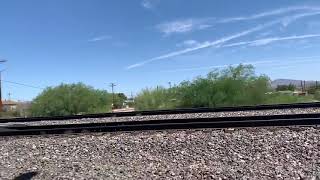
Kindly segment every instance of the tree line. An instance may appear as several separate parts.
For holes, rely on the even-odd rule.
[[[198,77],[191,81],[185,81],[176,86],[169,88],[160,87],[154,88],[148,88],[141,91],[135,99],[135,108],[138,110],[151,110],[160,109],[181,108],[204,107],[238,106],[245,105],[272,104],[287,103],[310,102],[316,99],[320,100],[320,88],[316,88],[314,91],[314,96],[293,96],[288,94],[284,94],[277,91],[286,90],[294,90],[294,85],[281,86],[274,90],[271,87],[270,78],[265,75],[256,75],[254,67],[251,65],[240,65],[235,67],[230,66],[230,67],[220,70],[215,70],[210,72],[204,77]]]
[[[313,89],[313,96],[306,96],[302,97],[285,94],[276,91],[271,88],[269,76],[263,75],[256,75],[253,65],[239,65],[230,67],[220,70],[214,70],[210,72],[204,77],[200,76],[191,81],[184,81],[179,84],[169,88],[159,86],[155,88],[148,88],[144,89],[135,97],[133,106],[137,110],[149,110],[164,109],[181,108],[204,107],[239,106],[244,105],[273,104],[282,103],[311,102],[309,101],[320,100],[320,92],[318,88]],[[112,94],[104,90],[98,90],[81,83],[75,84],[62,84],[56,87],[50,87],[45,90],[33,100],[30,112],[32,116],[51,116],[77,114],[100,113],[111,111],[113,100]],[[120,109],[127,98],[123,93],[116,93],[114,100],[115,102],[113,106]],[[284,87],[278,87],[278,90],[291,90],[295,88],[291,85]]]

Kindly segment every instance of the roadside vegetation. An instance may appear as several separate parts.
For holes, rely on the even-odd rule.
[[[320,92],[315,90],[313,94],[304,96],[294,95],[292,94],[296,87],[291,85],[277,87],[274,91],[271,87],[269,77],[265,75],[256,75],[253,65],[240,65],[236,67],[231,67],[221,70],[215,70],[207,74],[207,77],[198,77],[191,81],[185,81],[176,86],[169,88],[158,87],[153,89],[145,89],[140,92],[135,99],[135,106],[136,110],[148,110],[161,109],[180,108],[203,107],[239,106],[244,105],[272,104],[287,103],[312,102],[316,100],[314,99],[320,100]]]
[[[320,101],[320,90],[318,90],[315,92],[314,99],[315,99],[319,101]]]
[[[106,91],[96,90],[89,86],[87,86],[81,83],[76,84],[62,84],[56,87],[50,87],[46,89],[38,96],[33,100],[31,107],[31,116],[58,116],[75,114],[94,113],[99,113],[109,111],[111,110],[112,99],[112,95]]]
[[[270,80],[268,76],[264,75],[256,75],[253,65],[240,65],[235,67],[231,66],[221,70],[215,70],[210,72],[204,77],[198,77],[191,81],[184,81],[170,88],[160,87],[144,89],[135,97],[133,107],[137,110],[150,110],[180,108],[209,107],[233,106],[269,104],[309,102],[320,101],[320,86],[313,86],[308,88],[304,95],[296,94],[297,88],[293,85],[282,85],[275,88],[271,88]],[[81,83],[76,84],[62,84],[56,87],[49,87],[33,100],[30,111],[31,116],[55,116],[81,114],[110,112],[112,107],[113,99],[114,103],[113,108],[122,108],[124,103],[127,98],[123,93],[112,94],[102,90],[97,90]]]

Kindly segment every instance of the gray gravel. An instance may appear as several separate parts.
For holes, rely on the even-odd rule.
[[[151,131],[123,133],[109,133],[49,136],[19,137],[0,137],[0,179],[11,179],[20,173],[35,171],[40,172],[34,179],[167,179],[292,179],[315,179],[320,172],[320,129],[310,127],[306,128],[252,128],[229,130],[214,130],[206,129],[202,130],[158,131]]]
[[[198,118],[219,117],[242,116],[250,116],[269,115],[292,114],[297,114],[316,113],[320,113],[320,108],[297,108],[293,109],[271,110],[249,111],[227,112],[202,113],[175,114],[167,115],[155,115],[141,116],[119,117],[96,118],[80,119],[69,120],[63,121],[45,121],[25,123],[22,124],[35,125],[40,125],[63,124],[71,124],[88,123],[111,122],[135,121],[151,120],[170,119],[175,119]]]

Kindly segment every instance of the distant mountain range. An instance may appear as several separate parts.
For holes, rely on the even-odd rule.
[[[300,80],[286,79],[277,79],[272,81],[271,82],[271,86],[272,88],[276,88],[279,85],[287,85],[292,84],[296,86],[297,87],[301,87],[301,82],[304,80]],[[305,81],[306,87],[309,87],[316,84],[317,81]],[[320,81],[318,81],[318,85],[320,85]]]

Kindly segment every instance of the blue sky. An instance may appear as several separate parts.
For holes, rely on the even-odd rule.
[[[42,87],[52,86],[64,83],[83,82],[96,88],[110,90],[109,84],[114,81],[117,85],[116,90],[127,94],[139,92],[142,88],[160,85],[168,86],[168,82],[178,83],[184,80],[190,80],[199,75],[206,75],[211,69],[244,63],[254,64],[258,74],[263,73],[269,75],[272,79],[281,78],[287,78],[313,80],[319,79],[320,55],[320,3],[316,1],[298,1],[288,0],[266,1],[222,0],[218,1],[206,0],[119,0],[115,1],[99,0],[86,1],[70,0],[57,0],[53,1],[33,0],[26,1],[8,0],[0,2],[0,59],[8,59],[7,63],[0,65],[2,69],[6,69],[3,73],[4,80]],[[40,93],[41,89],[26,87],[3,81],[3,89],[4,99],[10,91],[12,99],[30,100]]]

